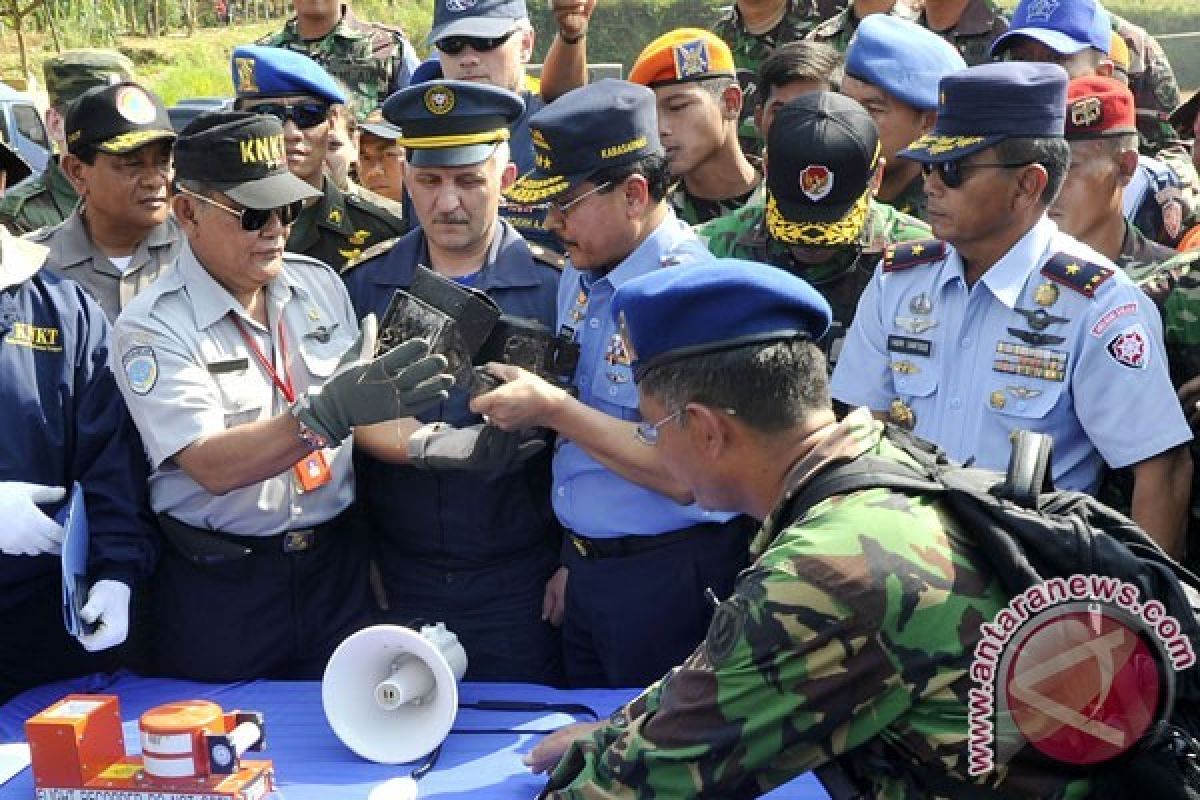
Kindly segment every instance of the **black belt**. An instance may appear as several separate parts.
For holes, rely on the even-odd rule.
[[[656,535],[632,535],[609,538],[594,538],[580,536],[572,532],[568,532],[568,542],[580,557],[587,559],[598,559],[620,557],[626,557],[667,546],[690,538],[712,527],[706,523]]]
[[[340,516],[318,526],[291,530],[278,534],[264,537],[239,535],[199,528],[182,522],[167,514],[158,514],[160,527],[167,541],[188,560],[201,565],[212,565],[233,562],[255,553],[274,554],[278,553],[291,554],[303,553],[314,549]]]

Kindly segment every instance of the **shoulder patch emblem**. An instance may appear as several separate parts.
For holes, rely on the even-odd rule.
[[[1090,299],[1094,297],[1096,290],[1114,274],[1114,270],[1064,253],[1057,253],[1044,264],[1041,270],[1043,276]]]
[[[946,246],[944,242],[934,239],[892,243],[885,248],[882,265],[883,272],[891,272],[902,271],[923,264],[936,262],[943,259],[946,254]]]
[[[158,372],[158,366],[156,356],[152,348],[148,346],[135,346],[125,352],[122,358],[122,365],[131,390],[137,395],[144,395],[151,391],[157,382]]]
[[[1106,349],[1110,356],[1119,364],[1127,368],[1141,370],[1148,366],[1150,357],[1150,350],[1149,341],[1144,329],[1139,323],[1113,336],[1106,345]]]

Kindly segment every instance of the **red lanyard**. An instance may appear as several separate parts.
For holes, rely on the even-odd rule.
[[[271,379],[275,386],[289,403],[295,402],[296,395],[288,366],[288,356],[287,345],[282,312],[277,327],[277,338],[279,351],[283,366],[283,373],[282,378],[259,346],[256,340],[245,327],[239,318],[231,312],[230,318],[240,333],[246,345],[254,355],[259,364]]]

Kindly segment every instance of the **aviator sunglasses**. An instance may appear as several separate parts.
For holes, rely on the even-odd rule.
[[[319,125],[327,120],[329,116],[329,105],[322,103],[310,102],[292,104],[272,103],[261,103],[246,109],[254,113],[263,114],[275,117],[284,125],[290,119],[301,129],[308,129]]]
[[[288,226],[295,222],[303,209],[303,201],[299,200],[277,208],[269,209],[254,209],[250,208],[236,209],[205,196],[198,194],[183,187],[179,187],[178,191],[189,196],[220,209],[239,219],[242,229],[246,232],[259,232],[266,226],[272,214],[278,214],[281,225]]]
[[[936,170],[941,181],[947,188],[954,189],[959,188],[963,183],[965,179],[963,171],[968,169],[981,168],[1013,169],[1028,166],[1034,162],[1010,163],[1003,163],[995,162],[962,164],[962,158],[948,161],[932,163],[922,163],[921,167],[923,175],[927,178]]]
[[[489,52],[501,46],[513,36],[516,31],[515,29],[501,36],[495,37],[451,36],[437,41],[434,46],[440,51],[450,55],[459,55],[467,45],[477,52]]]

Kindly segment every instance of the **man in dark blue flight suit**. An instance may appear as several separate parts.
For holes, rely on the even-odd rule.
[[[468,410],[468,392],[457,385],[446,402],[416,418],[355,430],[357,497],[367,517],[388,603],[387,618],[400,623],[421,619],[444,622],[457,634],[468,655],[467,679],[554,683],[561,678],[559,637],[543,613],[543,587],[556,568],[561,535],[550,506],[550,461],[541,441],[499,431]],[[407,160],[405,183],[420,225],[390,248],[364,253],[364,261],[343,274],[357,313],[374,312],[382,319],[396,290],[410,287],[418,264],[485,293],[507,314],[554,326],[558,271],[542,261],[509,223],[498,216],[501,190],[512,184],[517,175],[508,151],[509,125],[524,111],[518,95],[490,85],[453,81],[431,81],[397,92],[383,107],[384,118],[401,129]]]
[[[104,313],[79,285],[41,270],[47,249],[0,231],[0,408],[4,409],[0,430],[0,620],[0,705],[22,690],[51,681],[125,665],[129,654],[115,647],[127,639],[131,590],[147,575],[154,561],[156,533],[145,498],[147,469],[139,438],[107,366],[109,328]],[[76,640],[65,631],[62,614],[60,553],[64,532],[52,515],[76,480],[83,486],[90,532],[89,591],[80,616],[98,627]]]

